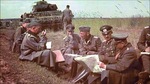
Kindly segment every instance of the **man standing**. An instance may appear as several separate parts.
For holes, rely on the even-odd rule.
[[[38,35],[41,31],[41,24],[35,21],[34,21],[30,23],[29,26],[30,29],[27,32],[25,36],[21,45],[21,55],[19,57],[20,60],[24,60],[33,61],[37,62],[39,65],[48,67],[49,68],[55,68],[56,60],[56,56],[51,50],[47,49],[46,50],[45,44],[46,46],[47,39],[45,35],[46,35],[46,32],[42,32],[41,39]]]
[[[116,55],[115,58],[117,61],[117,62],[110,64],[104,64],[103,62],[99,62],[99,65],[100,67],[105,69],[109,71],[108,80],[109,78],[108,84],[134,84],[137,80],[136,81],[137,73],[137,72],[135,64],[137,62],[136,58],[137,58],[136,52],[135,50],[129,42],[127,42],[127,39],[128,35],[120,33],[121,34],[114,34],[113,37],[114,38],[116,47],[118,50]]]
[[[143,30],[139,39],[138,43],[137,44],[138,48],[141,52],[145,52],[149,53],[149,54],[141,54],[141,57],[140,57],[143,67],[144,71],[139,73],[139,77],[142,81],[143,79],[143,83],[147,81],[145,80],[149,80],[148,79],[150,80],[149,76],[150,76],[150,29],[150,25],[148,26],[146,26]]]
[[[71,6],[67,5],[65,10],[63,12],[62,17],[64,29],[64,33],[66,33],[66,27],[68,24],[72,24],[72,17],[75,15],[73,15],[71,10],[69,9],[70,7]]]

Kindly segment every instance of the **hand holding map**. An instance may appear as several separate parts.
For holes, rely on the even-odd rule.
[[[73,59],[75,60],[81,64],[86,68],[90,70],[94,73],[99,73],[103,71],[104,70],[106,69],[104,69],[99,67],[98,62],[99,64],[99,56],[97,55],[85,55],[87,56],[82,57],[84,56],[80,57],[77,57]]]

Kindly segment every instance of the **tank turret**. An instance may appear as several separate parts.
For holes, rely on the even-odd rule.
[[[27,18],[36,19],[43,24],[44,27],[57,31],[57,30],[61,30],[63,29],[62,16],[62,11],[58,10],[57,5],[55,4],[51,4],[46,1],[42,0],[43,1],[39,1],[35,3],[37,4],[33,5],[32,12],[28,13],[24,13],[22,16],[22,18],[23,20]]]
[[[36,5],[34,5],[32,11],[35,12],[48,11],[52,11],[57,10],[57,5],[55,4],[50,4],[43,0],[44,1],[40,1],[36,2]]]

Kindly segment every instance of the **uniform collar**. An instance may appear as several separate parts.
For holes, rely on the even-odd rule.
[[[88,40],[87,38],[87,42],[84,38],[83,40],[85,44],[87,44],[91,43],[91,41],[93,37],[94,36],[90,34]]]
[[[38,35],[29,30],[28,33],[36,37],[38,37]]]
[[[106,41],[106,44],[108,44],[112,42],[113,41],[112,37],[110,40]]]

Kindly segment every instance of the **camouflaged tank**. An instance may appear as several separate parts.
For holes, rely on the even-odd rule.
[[[62,15],[62,11],[58,10],[56,9],[58,9],[56,4],[51,4],[46,2],[46,1],[43,0],[41,1],[36,2],[36,5],[34,5],[31,13],[23,13],[25,14],[20,17],[24,19],[28,18],[32,18],[37,20],[41,23],[43,24],[44,28],[47,28],[51,29],[55,31],[62,30],[63,28]]]

